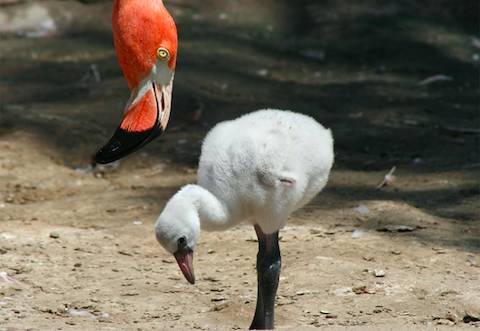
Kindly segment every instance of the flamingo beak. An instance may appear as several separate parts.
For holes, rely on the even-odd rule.
[[[151,141],[165,131],[170,115],[173,80],[173,76],[169,83],[163,85],[151,80],[147,80],[142,83],[140,87],[133,90],[129,101],[125,109],[125,113],[121,123],[107,144],[100,149],[94,157],[95,163],[105,164],[113,162],[139,149]]]
[[[187,248],[185,249],[179,249],[176,253],[175,251],[174,256],[177,262],[180,269],[187,280],[190,284],[195,284],[195,279],[193,265],[193,252],[191,249]]]

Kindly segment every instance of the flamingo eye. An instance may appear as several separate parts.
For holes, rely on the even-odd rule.
[[[170,58],[170,52],[165,48],[161,47],[157,49],[157,58],[162,61],[168,61]]]
[[[184,247],[186,244],[186,240],[185,236],[183,236],[179,238],[178,237],[177,244],[179,248],[181,247]]]

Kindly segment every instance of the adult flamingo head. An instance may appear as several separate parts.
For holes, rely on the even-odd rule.
[[[112,137],[105,146],[100,149],[95,156],[95,162],[103,164],[115,161],[137,150],[155,138],[165,130],[169,119],[171,104],[173,82],[177,55],[177,32],[175,23],[172,17],[164,6],[162,0],[114,0],[112,23],[115,48],[119,64],[128,83],[131,94],[125,107],[122,121]]]

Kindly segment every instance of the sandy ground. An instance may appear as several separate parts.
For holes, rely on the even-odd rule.
[[[311,114],[333,129],[336,140],[336,162],[328,188],[306,207],[294,214],[281,234],[283,266],[277,303],[278,329],[373,330],[475,329],[480,323],[471,320],[480,317],[480,234],[478,103],[478,48],[474,45],[471,10],[441,10],[434,6],[411,8],[415,2],[404,1],[373,6],[374,1],[338,8],[332,0],[320,5],[312,1],[265,1],[253,7],[254,1],[177,1],[168,3],[179,24],[182,45],[176,78],[173,117],[168,133],[125,161],[91,171],[88,165],[91,155],[112,133],[128,94],[114,58],[109,31],[110,2],[81,3],[66,1],[25,2],[0,8],[8,16],[0,15],[0,91],[2,97],[0,131],[0,330],[232,330],[248,328],[254,311],[256,291],[255,257],[257,249],[253,228],[241,226],[222,233],[203,233],[195,258],[197,284],[191,287],[182,277],[174,261],[155,241],[152,225],[168,198],[182,185],[194,181],[201,138],[214,123],[265,106],[288,108]],[[396,182],[377,191],[376,185],[394,165]],[[41,22],[55,22],[31,27],[19,18],[32,11]],[[417,83],[438,73],[453,78],[424,85]],[[202,112],[202,123],[188,123],[192,111]]]

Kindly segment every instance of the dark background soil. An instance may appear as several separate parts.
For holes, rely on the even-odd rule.
[[[195,260],[199,283],[193,287],[184,282],[172,259],[155,242],[151,225],[167,200],[183,183],[194,182],[202,136],[216,123],[261,108],[281,108],[309,114],[334,131],[336,160],[329,186],[312,203],[293,216],[282,237],[283,268],[278,301],[278,326],[285,328],[345,327],[383,330],[386,326],[409,330],[439,324],[456,328],[479,326],[465,317],[480,313],[479,253],[480,249],[479,67],[480,63],[479,6],[477,1],[329,1],[179,0],[165,1],[177,21],[180,43],[171,122],[167,133],[131,157],[110,167],[89,171],[90,156],[108,139],[118,123],[129,93],[115,59],[110,30],[111,1],[49,1],[0,1],[0,269],[20,283],[0,279],[0,329],[128,330],[191,329],[246,329],[253,315],[255,300],[255,232],[245,225],[224,233],[204,234]],[[396,182],[377,191],[376,185],[394,165]],[[201,112],[201,121],[192,123],[192,114]],[[408,232],[395,232],[395,226],[407,226]],[[375,270],[385,270],[385,277],[374,277]],[[441,78],[426,85],[424,80],[436,76]],[[394,232],[376,231],[386,227]]]

